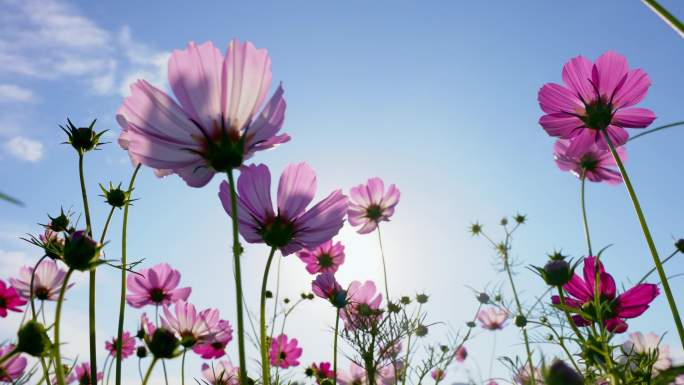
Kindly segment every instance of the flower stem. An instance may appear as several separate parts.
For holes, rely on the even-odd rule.
[[[143,380],[142,385],[146,385],[151,375],[153,368],[155,365],[158,359],[158,358],[154,357],[152,361],[146,372],[145,376]]]
[[[378,223],[377,230],[380,250],[383,268],[384,282],[385,287],[386,299],[389,303],[390,299],[388,285],[387,273],[386,262],[383,247],[381,234],[380,230],[380,226]]]
[[[662,6],[655,0],[642,0],[650,9],[660,17],[673,29],[682,37],[684,37],[684,25],[673,15]]]
[[[115,382],[116,385],[121,385],[121,379],[122,347],[124,323],[126,287],[126,279],[127,273],[126,269],[127,265],[127,233],[128,215],[132,192],[136,177],[142,164],[138,164],[135,169],[132,175],[128,186],[126,203],[125,203],[123,215],[121,255],[121,282],[118,323],[117,336],[117,341],[119,341],[116,347],[116,359]]]
[[[586,176],[584,170],[581,175],[581,205],[584,231],[588,249],[588,257],[593,255],[588,222],[587,215],[586,207],[585,194]]]
[[[633,136],[628,139],[628,142],[643,136],[665,129],[672,127],[683,125],[684,125],[684,121],[680,121],[661,126],[651,129],[645,131]]]
[[[619,169],[625,184],[626,188],[631,199],[645,238],[651,254],[670,308],[672,314],[674,319],[682,347],[684,347],[684,328],[668,281],[661,262],[655,245],[639,202],[623,163],[606,131],[604,129],[603,134],[606,141]]]
[[[261,352],[262,382],[263,385],[269,385],[270,370],[268,353],[267,338],[266,311],[266,300],[267,282],[271,264],[276,251],[276,247],[272,247],[267,260],[262,281],[260,300],[260,348]]]
[[[333,347],[333,363],[334,381],[334,385],[337,385],[337,363],[338,349],[337,349],[339,325],[340,313],[340,308],[336,308],[336,316],[334,336]]]
[[[232,224],[234,268],[236,291],[237,325],[239,360],[239,377],[240,385],[248,385],[247,377],[244,341],[244,330],[243,307],[242,297],[243,298],[241,279],[240,256],[242,252],[238,237],[238,228],[237,195],[234,180],[233,170],[231,169],[228,173],[229,184],[231,197],[231,216]]]
[[[563,313],[564,313],[571,328],[575,333],[580,341],[583,342],[584,338],[579,329],[571,317],[569,312],[564,308],[563,309]],[[566,306],[565,294],[564,293],[562,288],[558,287],[559,298],[561,305]]]
[[[61,363],[60,344],[59,336],[60,332],[60,325],[61,313],[65,292],[68,285],[68,282],[74,270],[73,269],[69,269],[66,274],[61,288],[59,294],[56,306],[54,324],[54,350],[55,372],[57,383],[57,385],[65,385],[65,381],[62,362]]]
[[[182,354],[181,365],[181,385],[184,385],[185,369],[185,361],[187,350],[188,349],[184,349]]]
[[[17,347],[14,347],[13,349],[8,352],[8,353],[1,357],[0,358],[0,365],[7,361],[14,356],[19,353],[19,351]]]
[[[34,287],[35,277],[37,269],[44,259],[48,257],[47,255],[43,255],[37,262],[34,267],[31,275],[29,292],[30,306],[32,315],[32,319],[36,322],[37,314],[35,308],[35,304]]]

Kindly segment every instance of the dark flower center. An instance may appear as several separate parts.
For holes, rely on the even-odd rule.
[[[322,254],[317,258],[319,266],[323,268],[328,268],[333,266],[333,257],[328,254]]]
[[[371,204],[366,210],[366,217],[372,220],[376,221],[380,219],[382,215],[382,208],[377,204]]]
[[[585,106],[585,115],[581,117],[586,126],[592,129],[598,130],[602,130],[608,127],[612,120],[613,114],[613,107],[611,103],[606,102],[601,98]]]
[[[587,171],[592,171],[596,169],[598,164],[598,161],[593,153],[588,153],[584,155],[583,155],[579,162],[580,167],[584,170]]]
[[[264,225],[260,230],[260,234],[267,245],[278,248],[283,247],[290,243],[294,236],[294,225],[290,222],[279,217],[275,217],[274,219]]]
[[[34,288],[34,295],[37,299],[42,300],[47,300],[49,297],[49,290],[45,287],[37,287],[39,288]]]
[[[242,165],[244,158],[244,146],[245,136],[240,134],[239,130],[227,129],[224,124],[224,119],[221,119],[220,128],[218,123],[214,121],[214,132],[220,132],[219,136],[215,138],[210,137],[204,128],[197,122],[191,120],[202,132],[204,136],[204,143],[205,149],[201,152],[194,150],[189,150],[201,156],[207,161],[208,166],[218,172],[227,172]]]
[[[218,350],[218,349],[222,349],[224,348],[224,344],[220,342],[213,342],[212,344],[211,342],[211,347]]]
[[[197,339],[194,334],[190,331],[184,331],[181,335],[181,345],[187,348],[192,347],[197,341]]]
[[[0,297],[0,308],[6,308],[7,306],[7,299],[3,297]]]
[[[155,288],[150,291],[150,298],[153,302],[157,303],[161,303],[162,302],[166,299],[166,295],[163,289],[161,288]]]
[[[286,359],[287,355],[284,351],[281,351],[279,355],[279,359],[282,361],[284,361]]]

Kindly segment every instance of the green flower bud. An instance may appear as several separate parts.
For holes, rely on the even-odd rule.
[[[16,347],[19,351],[30,355],[36,357],[46,356],[50,354],[52,346],[52,344],[43,325],[36,321],[30,320],[23,325],[18,333],[18,339]]]
[[[110,185],[109,190],[100,184],[101,189],[106,202],[111,206],[117,208],[121,208],[129,201],[130,193],[121,189],[121,184],[115,187],[114,187],[110,181]]]
[[[97,120],[93,120],[88,127],[76,127],[68,118],[66,127],[60,125],[60,127],[67,135],[68,139],[66,143],[71,144],[74,149],[81,155],[87,152],[98,148],[101,144],[99,140],[106,130],[98,133],[94,130],[94,126]]]
[[[423,337],[427,335],[428,333],[428,328],[424,325],[421,324],[416,327],[415,332],[416,336],[421,337]]]
[[[684,239],[680,239],[675,242],[675,246],[679,252],[684,253]]]
[[[151,338],[147,344],[148,348],[155,358],[169,359],[174,358],[177,354],[177,350],[179,346],[179,341],[175,336],[173,332],[163,328],[157,328],[154,332]]]
[[[410,297],[406,296],[402,296],[400,299],[400,303],[404,305],[407,305],[411,303],[411,301]]]
[[[424,294],[420,294],[416,295],[416,301],[420,304],[424,304],[428,302],[428,295]]]
[[[62,208],[59,215],[55,217],[47,216],[50,220],[48,224],[43,226],[48,228],[53,231],[58,232],[67,231],[68,227],[69,229],[70,219],[64,212]]]
[[[477,298],[478,301],[483,304],[486,304],[490,302],[490,298],[488,294],[483,292],[481,293],[479,293],[476,298]]]
[[[148,354],[148,352],[145,346],[138,346],[136,350],[136,356],[139,358],[146,358]]]
[[[514,322],[516,326],[522,328],[526,326],[527,324],[527,320],[525,316],[521,315],[517,315],[514,319]]]
[[[82,271],[86,271],[97,265],[102,245],[97,242],[88,235],[85,230],[81,230],[75,232],[65,239],[64,252],[64,262],[72,269]]]

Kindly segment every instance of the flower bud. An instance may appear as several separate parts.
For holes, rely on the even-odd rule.
[[[96,149],[102,143],[99,143],[100,138],[106,131],[98,133],[94,130],[94,126],[97,120],[93,120],[88,127],[76,127],[68,118],[66,127],[60,125],[60,127],[67,135],[68,139],[66,143],[71,144],[74,149],[80,154]]]
[[[66,231],[69,227],[70,221],[68,216],[64,212],[62,208],[59,215],[55,217],[47,216],[50,220],[48,224],[44,226],[55,232],[59,232]]]
[[[518,315],[514,317],[514,322],[517,327],[522,328],[526,326],[527,324],[527,320],[525,316],[523,315]]]
[[[416,301],[420,304],[424,304],[428,302],[428,295],[424,294],[420,294],[416,295]]]
[[[469,229],[470,233],[474,236],[481,234],[483,226],[477,222],[473,224],[469,227]]]
[[[51,351],[52,344],[43,325],[36,321],[30,320],[21,327],[18,334],[17,350],[35,357],[47,356]]]
[[[154,332],[147,345],[150,351],[154,356],[156,358],[169,359],[175,357],[179,346],[179,341],[175,336],[173,332],[163,328],[157,328]]]
[[[506,226],[508,223],[508,219],[505,217],[503,217],[500,222],[500,223],[502,226]]]
[[[401,307],[398,305],[392,302],[388,302],[387,307],[388,312],[393,313],[398,313],[401,311]]]
[[[488,294],[483,292],[481,293],[479,293],[476,298],[477,298],[478,301],[483,304],[486,304],[490,302],[490,298]]]
[[[526,215],[518,214],[514,216],[514,219],[517,224],[524,224],[526,221]]]
[[[80,230],[75,232],[66,238],[64,248],[64,262],[72,269],[83,271],[90,270],[98,261],[102,245],[97,242],[88,235],[85,230]]]
[[[675,246],[679,252],[684,253],[684,239],[680,239],[675,242]]]
[[[584,385],[584,378],[577,372],[562,361],[560,360],[555,360],[549,368],[547,374],[546,374],[544,383],[548,385]]]
[[[148,354],[148,352],[145,346],[138,346],[136,350],[136,356],[139,358],[146,358]]]
[[[416,336],[421,337],[423,337],[427,335],[428,333],[428,328],[424,325],[421,324],[416,327],[415,332]]]
[[[115,187],[110,183],[109,190],[100,184],[101,189],[106,202],[111,206],[116,208],[120,208],[124,207],[129,200],[130,193],[121,189],[121,184]]]
[[[468,328],[472,328],[476,327],[476,323],[473,321],[468,321],[466,324],[466,325]]]
[[[410,297],[406,296],[402,296],[400,299],[401,304],[406,305],[407,305],[411,303],[411,301]]]
[[[273,294],[270,290],[266,290],[265,293],[265,298],[273,298]]]
[[[547,284],[551,286],[562,286],[569,282],[572,279],[573,273],[571,266],[565,259],[552,259],[547,262],[541,272],[542,277]]]

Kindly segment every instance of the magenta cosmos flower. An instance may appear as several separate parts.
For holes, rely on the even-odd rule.
[[[289,340],[285,334],[281,334],[273,339],[271,345],[269,355],[271,365],[285,369],[291,367],[297,366],[300,364],[298,360],[301,356],[303,351],[298,345],[297,339],[293,338]]]
[[[85,362],[73,368],[73,370],[66,380],[67,384],[75,382],[79,385],[91,385],[91,372],[90,363]],[[103,372],[98,372],[96,378],[98,381],[103,379]]]
[[[284,256],[305,248],[311,249],[330,239],[338,233],[342,226],[347,208],[347,197],[337,190],[308,210],[305,209],[313,200],[316,190],[316,176],[313,170],[305,163],[287,165],[280,178],[277,195],[277,211],[274,211],[271,199],[271,174],[264,164],[246,166],[241,169],[241,173],[237,182],[239,226],[240,233],[248,243],[265,243],[269,246],[279,248]],[[231,205],[229,185],[224,181],[220,187],[219,197],[226,212],[230,215]]]
[[[0,364],[0,382],[13,383],[22,376],[27,365],[27,359],[19,355],[16,355]],[[10,344],[0,347],[0,358],[4,357],[12,351],[15,347],[15,345]]]
[[[235,366],[228,360],[220,360],[210,365],[206,363],[202,364],[202,375],[207,382],[211,385],[237,385],[239,376],[239,368]]]
[[[609,184],[617,184],[622,182],[622,178],[618,170],[616,170],[616,163],[609,150],[600,148],[595,142],[585,147],[571,146],[571,140],[561,139],[556,142],[554,149],[554,158],[559,168],[564,171],[568,171],[579,178],[585,178],[593,182],[605,182]],[[623,162],[627,159],[626,150],[622,147],[615,149]]]
[[[20,312],[23,310],[19,308],[27,303],[27,301],[20,297],[15,288],[7,285],[3,280],[0,280],[0,317],[5,317],[8,315],[8,311]]]
[[[44,301],[56,301],[63,283],[67,271],[60,268],[54,260],[44,260],[38,266],[35,273],[33,289],[34,298]],[[20,269],[19,278],[10,278],[10,283],[17,291],[20,296],[28,300],[30,299],[30,288],[31,278],[34,270],[32,266],[25,266]],[[74,286],[69,284],[68,287]]]
[[[333,273],[320,273],[312,283],[312,290],[315,295],[321,298],[326,299],[334,306],[339,309],[344,308],[347,304],[347,293],[337,281]]]
[[[372,232],[378,225],[382,221],[388,221],[393,214],[400,197],[400,191],[396,188],[394,184],[390,185],[386,192],[382,179],[375,177],[368,180],[366,185],[362,184],[355,187],[350,190],[350,195],[351,201],[349,206],[348,215],[349,223],[353,226],[361,226],[356,232],[363,234]]]
[[[332,240],[328,240],[322,244],[310,250],[302,250],[297,253],[297,255],[306,265],[306,269],[310,274],[325,273],[335,273],[344,262],[345,256],[344,251],[344,247],[340,242],[336,242],[334,245]]]
[[[121,353],[122,359],[128,358],[130,356],[134,353],[136,348],[135,337],[131,335],[128,331],[123,333],[122,338],[123,343]],[[117,338],[113,337],[110,341],[105,341],[105,348],[109,353],[111,357],[116,357],[118,344],[117,343]]]
[[[627,330],[627,325],[624,320],[638,317],[648,309],[650,303],[659,295],[659,290],[656,284],[638,284],[618,296],[614,278],[604,270],[603,264],[599,261],[599,287],[602,306],[606,306],[603,316],[606,328],[610,331],[616,333],[621,333]],[[576,325],[581,327],[591,325],[595,316],[593,308],[595,289],[596,265],[596,256],[584,258],[583,279],[575,274],[569,282],[562,287],[571,296],[565,299],[565,305],[577,313],[573,318]],[[560,304],[559,296],[552,296],[552,302],[556,305]]]
[[[193,351],[205,359],[219,358],[225,355],[225,350],[228,344],[232,339],[233,330],[231,324],[225,320],[220,320],[215,328],[208,337],[194,346]]]
[[[271,61],[266,49],[257,49],[251,42],[241,43],[236,39],[230,42],[225,56],[210,42],[199,45],[191,42],[185,50],[172,52],[168,65],[169,84],[178,103],[162,91],[141,79],[130,86],[131,95],[126,98],[117,113],[117,120],[122,129],[119,139],[120,146],[127,150],[133,161],[159,170],[158,175],[176,173],[191,187],[201,187],[207,184],[216,172],[224,172],[238,167],[257,151],[269,149],[290,139],[287,134],[277,135],[283,124],[286,104],[281,86],[258,113],[271,86]]]
[[[335,377],[334,372],[332,369],[332,364],[329,362],[321,362],[318,364],[314,362],[309,368],[315,377],[318,384],[320,384],[326,379],[332,379]]]
[[[127,288],[129,292],[126,298],[129,305],[135,308],[140,308],[146,305],[167,305],[179,300],[186,300],[191,292],[191,287],[178,288],[180,277],[180,273],[165,263],[162,263],[146,269],[142,269],[138,274],[130,274],[127,278]]]
[[[538,98],[541,109],[546,113],[539,122],[549,135],[565,139],[573,139],[573,146],[586,147],[595,142],[603,149],[608,148],[601,131],[605,130],[614,145],[619,146],[625,144],[629,136],[625,128],[645,128],[655,119],[654,113],[648,109],[632,107],[644,99],[651,83],[647,74],[641,69],[628,69],[625,57],[608,50],[593,63],[582,56],[575,57],[564,65],[562,73],[563,85],[552,83],[545,84],[539,91]]]
[[[462,345],[456,349],[455,354],[455,360],[460,363],[464,362],[466,360],[468,353],[466,347]]]
[[[340,314],[340,318],[345,322],[345,329],[352,330],[359,328],[367,328],[371,322],[377,321],[381,314],[380,306],[383,298],[382,294],[378,293],[374,281],[366,281],[362,283],[359,281],[353,281],[350,285],[347,291],[347,300],[348,304]]]
[[[181,345],[187,348],[194,346],[196,343],[206,341],[218,326],[219,320],[219,311],[216,309],[206,309],[198,313],[195,306],[182,300],[174,302],[174,312],[170,311],[166,304],[163,309],[164,315],[161,319],[163,327],[174,332],[180,340]]]
[[[431,376],[434,380],[438,382],[444,379],[446,375],[446,373],[444,370],[437,368],[431,372]]]
[[[365,369],[356,363],[351,361],[350,366],[348,371],[340,370],[338,368],[338,383],[342,385],[362,385],[366,384],[367,377]]]
[[[504,328],[509,317],[509,312],[504,309],[492,306],[482,309],[478,312],[476,317],[479,322],[481,327],[488,330],[494,331],[499,330]]]

